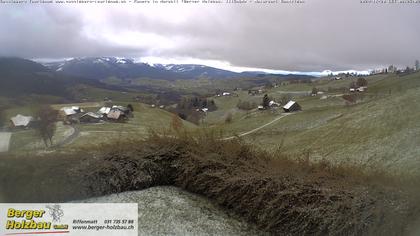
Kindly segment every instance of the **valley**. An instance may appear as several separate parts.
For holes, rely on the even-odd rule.
[[[156,198],[166,199],[168,190],[188,202],[195,198],[177,191],[190,191],[205,197],[200,204],[216,204],[222,207],[221,211],[211,208],[213,216],[223,220],[224,224],[219,223],[222,231],[234,234],[276,234],[286,227],[299,233],[314,230],[311,225],[294,226],[294,209],[281,204],[278,213],[292,220],[283,223],[268,214],[276,201],[290,201],[301,206],[307,218],[321,227],[328,227],[329,223],[316,220],[320,212],[308,213],[313,204],[325,210],[338,221],[354,217],[355,221],[361,220],[355,215],[366,214],[375,219],[363,228],[327,228],[333,234],[365,232],[381,232],[386,228],[376,224],[376,219],[383,217],[390,222],[394,220],[393,212],[410,223],[416,201],[405,199],[417,196],[417,191],[411,191],[419,177],[419,118],[420,72],[402,76],[393,73],[363,76],[368,86],[361,92],[350,91],[349,85],[357,83],[362,76],[351,76],[338,80],[330,76],[318,78],[249,78],[178,80],[167,83],[163,80],[145,79],[128,80],[116,77],[85,84],[86,79],[70,82],[65,94],[49,95],[40,90],[25,99],[18,97],[2,94],[2,112],[4,132],[1,132],[0,183],[12,192],[0,194],[0,200],[25,202],[32,201],[70,201],[86,199],[97,202],[115,201],[129,193],[131,201],[148,201],[141,195],[156,191]],[[66,109],[80,110],[74,117],[57,116],[50,145],[42,139],[37,127],[12,128],[6,119],[19,114],[36,119],[40,108],[46,106],[59,114]],[[81,122],[84,114],[98,114],[107,107],[111,110],[131,108],[131,112],[124,120],[114,120],[105,115],[93,121]],[[393,228],[410,231],[412,226],[395,220]],[[293,101],[302,109],[286,112],[285,105]],[[271,203],[260,207],[255,203],[271,195]],[[341,213],[340,207],[351,207],[355,214]],[[234,225],[249,223],[247,231],[241,231]],[[178,190],[164,187],[157,191],[150,187],[161,186],[174,186],[184,190]],[[379,207],[390,201],[399,209]],[[16,180],[8,178],[14,173],[26,173]],[[228,212],[234,216],[225,216],[232,203],[239,204]],[[364,201],[371,201],[372,205],[368,207],[359,206]],[[344,193],[336,187],[346,185]],[[163,222],[159,230],[168,230]],[[199,118],[190,120],[191,113]],[[206,234],[202,228],[198,228],[200,234]],[[166,211],[158,207],[152,211]],[[396,192],[391,197],[386,191]],[[287,195],[291,188],[297,191]],[[305,196],[307,203],[299,202]],[[193,207],[188,210],[194,212],[199,211]],[[134,81],[142,86],[132,86]],[[112,194],[122,192],[117,198]],[[34,199],[33,192],[40,192]],[[204,220],[206,215],[196,216]],[[383,211],[375,212],[377,206]]]
[[[208,95],[210,91],[205,84],[197,85],[198,90],[194,92],[193,86],[185,87],[189,92],[185,94],[178,89],[179,97],[172,100],[158,100],[151,93],[148,100],[143,100],[142,91],[134,90],[127,92],[78,85],[72,89],[79,99],[87,99],[85,103],[61,104],[52,104],[53,109],[75,105],[79,106],[87,111],[95,112],[107,103],[118,105],[134,104],[134,117],[123,123],[78,124],[74,126],[79,132],[71,143],[54,148],[59,151],[76,150],[80,148],[132,137],[146,137],[151,130],[162,132],[170,129],[174,114],[166,108],[175,107],[180,96],[190,96],[194,93],[214,100],[217,110],[203,113],[198,125],[184,120],[182,126],[185,130],[193,132],[204,128],[221,134],[226,139],[236,136],[267,150],[280,150],[289,155],[299,158],[304,157],[316,162],[325,160],[333,163],[355,165],[399,174],[404,169],[404,174],[415,175],[419,173],[417,167],[419,160],[417,154],[419,150],[416,144],[418,127],[415,122],[418,118],[418,114],[409,111],[418,108],[419,73],[400,77],[394,74],[367,76],[368,90],[358,95],[356,102],[350,103],[342,98],[346,94],[350,94],[347,87],[351,81],[355,81],[357,77],[339,80],[335,80],[327,77],[303,83],[286,80],[276,83],[275,87],[260,86],[237,89],[238,87],[223,90],[224,80],[217,80],[213,91],[228,91],[232,95],[224,96]],[[11,152],[43,150],[42,142],[33,130],[24,130],[12,134],[10,145]],[[303,111],[284,117],[281,107],[261,111],[256,108],[262,101],[264,93],[274,101],[295,100],[303,107]],[[33,105],[8,107],[4,113],[9,117],[21,113],[33,116],[34,110]],[[60,143],[65,140],[71,129],[58,123],[54,142]],[[254,108],[242,111],[237,105],[242,102],[253,104]],[[250,95],[248,90],[254,88],[264,88],[262,94]],[[314,87],[321,93],[311,97],[311,91]],[[167,85],[163,83],[157,90],[165,91]],[[112,102],[102,101],[103,97],[112,100]],[[207,90],[205,94],[199,93],[200,89]],[[231,116],[231,121],[226,122],[226,116]],[[165,104],[165,108],[158,108],[159,104]],[[149,80],[140,80],[147,85]],[[270,79],[264,83],[270,83]],[[243,81],[237,79],[232,81]]]
[[[283,236],[420,236],[420,32],[418,22],[420,6],[412,1],[394,1],[390,4],[352,0],[303,1],[299,0],[109,0],[34,0],[37,3],[0,0],[0,86],[0,235],[43,234],[98,236],[214,236],[264,235]],[[45,211],[45,216],[34,219],[21,219],[13,215],[3,219],[11,209],[21,212]],[[50,227],[36,227],[38,221]]]

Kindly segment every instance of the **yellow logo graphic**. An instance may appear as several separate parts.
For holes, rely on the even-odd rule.
[[[41,222],[43,221],[38,222],[33,219],[36,218],[41,218],[44,216],[45,212],[44,210],[18,210],[11,208],[9,208],[7,212],[7,218],[21,218],[23,219],[18,221],[16,220],[7,220],[6,225],[6,229],[51,229],[51,222]]]

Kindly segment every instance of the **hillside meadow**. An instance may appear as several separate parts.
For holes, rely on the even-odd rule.
[[[248,141],[269,150],[279,150],[292,156],[304,156],[314,161],[326,160],[333,163],[344,163],[389,171],[393,173],[414,174],[419,174],[420,154],[420,128],[419,124],[420,116],[420,73],[400,77],[393,74],[372,76],[366,77],[369,83],[367,91],[358,95],[357,102],[353,104],[348,103],[340,96],[344,93],[340,90],[336,91],[330,88],[341,88],[349,84],[353,79],[336,81],[326,80],[321,80],[311,85],[325,91],[326,99],[320,99],[324,95],[313,96],[291,96],[303,107],[303,111],[298,112],[243,138]],[[259,124],[269,121],[280,115],[269,111],[252,113],[246,118],[241,117],[234,119],[230,124],[220,124],[219,128],[231,134],[238,134]],[[287,85],[269,91],[268,94],[274,94],[279,91],[287,91],[293,86],[294,91],[306,91],[309,86]],[[327,92],[329,87],[333,92]]]
[[[348,94],[348,85],[357,78],[334,80],[323,78],[309,83],[285,83],[266,91],[271,98],[280,102],[284,97],[295,100],[302,106],[303,111],[284,117],[269,125],[265,125],[284,115],[281,108],[263,111],[253,110],[245,111],[238,108],[237,104],[241,101],[246,101],[257,105],[261,103],[264,94],[249,96],[247,90],[234,91],[235,96],[209,97],[216,102],[217,110],[206,114],[199,126],[183,120],[183,127],[191,131],[203,128],[214,130],[225,138],[245,134],[242,138],[246,141],[254,144],[261,148],[272,151],[279,151],[292,157],[305,157],[314,162],[327,161],[336,164],[345,164],[361,166],[368,169],[383,170],[396,174],[413,175],[419,174],[419,129],[420,109],[419,105],[420,93],[420,73],[400,77],[394,74],[368,76],[368,91],[358,94],[356,103],[350,104],[342,98],[342,94]],[[169,128],[174,115],[164,109],[154,108],[146,104],[131,101],[122,95],[121,100],[113,103],[121,105],[134,104],[134,116],[124,123],[80,124],[74,126],[77,136],[65,145],[53,149],[65,152],[94,146],[103,143],[114,143],[125,139],[145,137],[150,130],[161,131]],[[11,141],[11,151],[16,152],[37,150],[41,151],[45,149],[33,129],[13,133]],[[96,111],[105,104],[99,101],[73,104],[56,104],[51,107],[58,109],[64,106],[79,105],[87,111]],[[66,138],[72,130],[59,124],[55,138],[58,143]],[[29,106],[7,109],[7,114],[31,114],[33,109]],[[325,93],[321,95],[308,96],[313,86]],[[228,114],[233,118],[230,122],[225,122]]]

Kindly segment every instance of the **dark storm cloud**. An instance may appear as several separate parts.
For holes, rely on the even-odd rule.
[[[308,71],[318,71],[326,69],[339,70],[353,69],[362,70],[383,65],[394,64],[401,66],[412,65],[415,59],[420,57],[420,25],[417,21],[420,4],[377,5],[365,5],[356,0],[307,0],[305,4],[299,5],[282,4],[275,6],[254,5],[240,6],[203,6],[193,7],[181,6],[175,7],[149,8],[136,6],[120,7],[93,8],[88,11],[80,8],[65,7],[38,8],[34,7],[18,8],[0,8],[0,19],[2,23],[0,30],[0,53],[33,58],[60,58],[64,57],[112,55],[134,57],[152,56],[161,57],[190,57],[194,58],[227,61],[236,66],[257,67],[261,68]]]

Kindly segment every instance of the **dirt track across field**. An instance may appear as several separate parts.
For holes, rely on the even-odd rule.
[[[11,133],[9,132],[0,132],[0,152],[7,152],[9,150],[9,146],[11,135]]]
[[[244,133],[242,133],[236,136],[232,136],[225,138],[221,139],[224,140],[228,140],[233,139],[237,137],[242,137],[253,133],[270,125],[287,116],[292,114],[294,113],[285,113],[285,114],[279,117],[278,117],[271,121],[254,129]]]
[[[55,145],[53,146],[57,147],[64,146],[71,143],[78,137],[80,132],[78,128],[75,126],[70,126],[71,130],[70,135],[69,135],[63,140]]]

